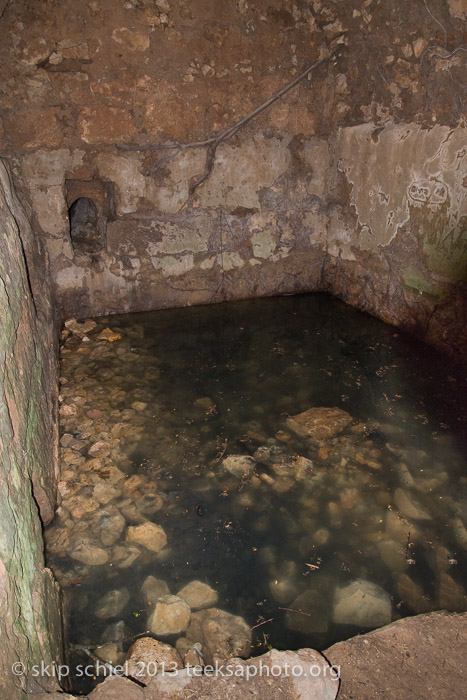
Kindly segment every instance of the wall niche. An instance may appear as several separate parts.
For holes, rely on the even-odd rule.
[[[106,246],[106,232],[107,222],[115,219],[114,204],[114,190],[113,183],[96,179],[88,181],[82,180],[66,180],[66,197],[70,227],[70,237],[74,254],[78,255],[97,256]]]

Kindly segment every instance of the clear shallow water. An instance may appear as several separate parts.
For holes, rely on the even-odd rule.
[[[66,592],[69,643],[97,645],[118,635],[124,651],[133,637],[146,631],[149,610],[139,590],[148,574],[166,581],[172,594],[192,580],[205,581],[219,593],[218,607],[243,617],[253,630],[253,654],[275,648],[324,647],[368,628],[340,619],[336,595],[353,581],[371,582],[389,595],[391,619],[436,609],[466,610],[467,558],[467,474],[465,470],[466,414],[464,379],[444,358],[380,322],[323,294],[278,298],[96,319],[99,326],[88,334],[89,342],[73,334],[64,344],[62,359],[62,491],[64,498],[60,514],[46,534],[49,562]],[[79,535],[100,547],[99,512],[109,506],[95,500],[97,483],[116,488],[110,505],[125,517],[125,527],[108,548],[107,562],[89,565],[72,558]],[[287,418],[315,406],[341,407],[355,420],[345,432],[321,443],[295,435],[287,426]],[[141,516],[163,526],[169,542],[158,554],[144,549],[130,566],[122,566],[127,549],[126,526],[136,524]],[[117,615],[103,618],[94,616],[104,593],[116,589],[129,591],[129,601]],[[223,460],[230,455],[254,456],[255,468],[249,476],[234,476],[223,468]],[[132,494],[112,470],[116,465],[125,475],[146,477]],[[88,448],[99,441],[109,444],[110,454],[91,458]],[[113,343],[96,337],[106,326],[123,336]],[[155,491],[160,496],[155,513],[140,498]],[[297,477],[298,458],[311,460]],[[118,632],[110,626],[123,619]]]

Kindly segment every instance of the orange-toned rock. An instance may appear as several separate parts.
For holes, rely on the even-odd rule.
[[[142,684],[147,685],[153,676],[159,673],[163,674],[183,668],[182,660],[177,650],[173,647],[167,644],[149,637],[144,637],[135,641],[128,651],[126,669],[129,676],[134,678]]]
[[[315,407],[317,408],[311,408],[299,414],[292,416],[287,419],[287,426],[296,433],[301,436],[309,436],[315,439],[320,440],[328,439],[338,434],[348,426],[353,418],[344,410],[336,408]]]
[[[132,121],[130,113],[123,109],[111,107],[101,107],[99,108],[86,108],[82,110],[78,119],[78,132],[81,139],[87,143],[91,144],[108,143],[120,143],[126,141],[136,132],[136,128]]]
[[[157,553],[161,551],[167,542],[167,537],[162,527],[152,522],[146,522],[140,525],[128,527],[126,538],[127,542],[135,543]]]
[[[110,342],[114,342],[121,339],[122,338],[122,334],[117,332],[112,331],[110,328],[105,328],[97,337],[98,340],[106,340]]]
[[[23,112],[16,112],[7,119],[5,119],[5,135],[8,140],[13,145],[20,148],[36,148],[40,146],[56,147],[59,146],[62,140],[62,131],[58,123],[55,109],[33,109]]]
[[[124,27],[115,29],[112,34],[112,39],[126,49],[130,51],[145,51],[149,48],[150,42],[149,36],[145,33],[140,32]]]
[[[148,103],[145,110],[145,123],[147,131],[151,136],[163,136],[183,139],[186,134],[186,125],[187,115],[189,112],[190,118],[190,133],[198,133],[202,127],[202,113],[197,105],[193,105],[187,106],[186,102],[159,83],[155,87],[157,99]]]

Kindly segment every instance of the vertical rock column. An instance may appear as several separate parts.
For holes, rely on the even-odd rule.
[[[51,354],[53,347],[53,327],[45,271],[36,266],[40,260],[27,219],[15,195],[7,168],[0,159],[0,222],[1,228],[0,271],[0,478],[2,485],[0,492],[0,680],[1,696],[13,700],[24,697],[24,691],[42,688],[49,690],[57,688],[57,680],[44,674],[34,678],[34,664],[59,662],[62,647],[58,588],[49,569],[44,564],[41,518],[46,524],[53,516],[56,463],[56,428],[53,421],[53,410],[57,382],[55,361]]]

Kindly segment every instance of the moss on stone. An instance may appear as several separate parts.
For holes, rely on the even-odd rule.
[[[402,273],[399,278],[404,287],[410,291],[415,292],[421,295],[426,295],[434,298],[440,301],[446,296],[446,290],[440,286],[435,284],[422,272],[413,266],[408,266]]]

